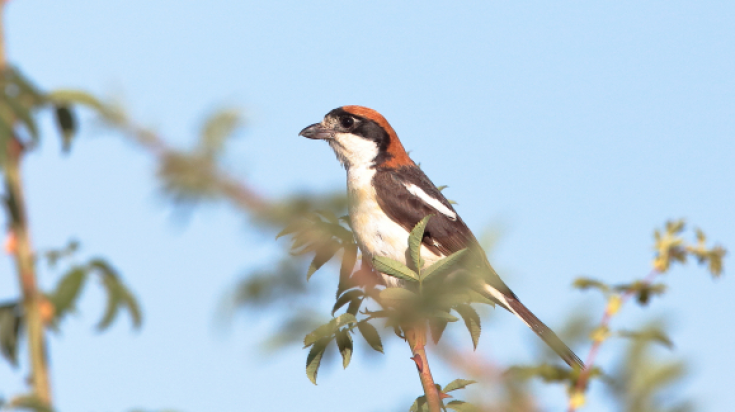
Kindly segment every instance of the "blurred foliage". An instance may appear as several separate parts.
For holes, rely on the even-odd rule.
[[[137,329],[141,324],[142,316],[139,305],[133,294],[123,282],[118,272],[105,259],[95,258],[84,264],[70,264],[51,291],[39,290],[38,281],[41,260],[46,260],[50,269],[55,269],[59,263],[71,260],[80,245],[75,240],[62,248],[34,254],[27,225],[28,220],[20,164],[24,156],[41,142],[37,117],[42,110],[51,110],[58,128],[63,152],[69,152],[78,127],[74,111],[77,103],[90,105],[97,102],[83,93],[67,91],[48,93],[40,91],[15,67],[3,66],[0,70],[0,161],[4,182],[3,202],[6,214],[6,232],[5,251],[14,258],[21,294],[16,298],[0,303],[0,354],[12,367],[18,367],[19,343],[27,341],[30,360],[29,372],[29,391],[0,404],[1,409],[17,410],[52,411],[48,367],[48,352],[45,342],[45,329],[59,330],[61,320],[68,314],[74,311],[81,292],[90,277],[97,277],[107,295],[106,308],[97,326],[100,331],[107,329],[114,321],[121,310],[127,311]]]
[[[315,383],[326,348],[333,344],[346,368],[354,355],[354,336],[359,335],[374,351],[383,352],[384,344],[379,330],[385,327],[404,338],[406,325],[428,321],[433,341],[439,342],[448,324],[462,320],[475,348],[481,332],[481,317],[473,303],[492,304],[472,289],[476,284],[471,273],[462,273],[455,264],[463,258],[461,251],[424,269],[417,250],[426,220],[417,225],[409,240],[410,265],[381,258],[366,262],[361,258],[346,215],[346,199],[343,192],[289,195],[270,200],[222,166],[228,143],[246,123],[238,111],[228,108],[212,113],[203,123],[196,143],[187,149],[172,148],[156,131],[136,124],[119,105],[104,103],[88,93],[68,89],[43,94],[14,68],[2,73],[4,92],[0,106],[0,137],[3,141],[0,162],[5,160],[13,138],[25,152],[39,143],[36,113],[45,108],[53,111],[65,151],[69,150],[78,126],[75,111],[79,105],[92,110],[107,124],[156,157],[161,191],[175,205],[189,208],[218,202],[225,203],[249,219],[250,228],[264,235],[291,236],[292,243],[279,242],[284,252],[263,269],[247,271],[228,297],[228,311],[241,309],[275,314],[277,329],[263,339],[271,349],[300,341],[309,350],[306,363],[307,377]],[[672,221],[654,233],[653,274],[626,284],[613,284],[589,278],[576,279],[575,288],[599,290],[608,302],[601,321],[593,325],[587,317],[569,319],[566,336],[579,347],[585,337],[593,348],[585,371],[556,366],[543,359],[534,365],[516,366],[493,375],[469,366],[459,351],[443,359],[475,380],[458,379],[440,388],[445,408],[458,411],[483,410],[538,411],[533,393],[525,381],[533,379],[566,385],[570,398],[570,411],[583,406],[590,380],[598,380],[606,386],[620,410],[683,411],[692,409],[691,402],[661,400],[685,377],[686,369],[681,361],[661,361],[652,354],[654,343],[670,348],[673,344],[660,323],[635,330],[611,328],[610,321],[630,297],[643,306],[666,293],[666,284],[656,280],[676,263],[684,263],[692,258],[715,276],[721,276],[726,250],[720,246],[708,246],[705,234],[697,228],[694,241],[686,241],[684,221]],[[110,326],[121,310],[127,312],[136,328],[141,324],[140,306],[112,266],[98,258],[82,264],[70,263],[79,246],[72,241],[66,247],[37,254],[36,260],[45,260],[51,269],[67,264],[54,288],[46,293],[44,315],[48,327],[57,331],[66,315],[72,313],[89,278],[96,277],[107,294],[107,305],[97,328],[101,330]],[[23,310],[18,301],[0,303],[0,352],[10,363],[17,364],[17,345],[23,330]],[[331,320],[320,322],[325,315],[312,310],[322,291],[306,283],[314,274],[334,260],[339,272]],[[611,336],[630,340],[620,362],[604,368],[595,364],[597,348]],[[473,404],[451,398],[450,393],[476,382],[481,386],[494,385],[498,396],[490,400],[470,393]],[[4,404],[3,408],[43,410],[44,405],[34,405],[31,398],[18,397]],[[406,288],[385,288],[375,269],[400,280]],[[409,410],[427,411],[424,396],[419,396]],[[7,211],[11,219],[19,214],[13,201],[6,196]],[[449,287],[442,280],[449,272],[456,282]]]

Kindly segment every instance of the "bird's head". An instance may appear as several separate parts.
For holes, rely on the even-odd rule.
[[[352,167],[362,167],[399,168],[405,166],[415,165],[406,152],[392,127],[383,116],[376,111],[362,106],[343,106],[329,112],[320,123],[313,124],[303,129],[299,135],[312,139],[319,139],[328,141],[342,164],[348,169]]]

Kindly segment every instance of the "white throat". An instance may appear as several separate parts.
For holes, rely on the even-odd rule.
[[[368,139],[349,133],[335,133],[332,139],[329,140],[329,144],[332,148],[341,164],[349,171],[352,168],[370,168],[374,166],[375,158],[379,155],[379,150],[376,143]]]

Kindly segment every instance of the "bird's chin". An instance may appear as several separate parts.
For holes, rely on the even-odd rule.
[[[333,138],[333,134],[332,131],[326,128],[320,123],[316,123],[306,127],[298,135],[303,136],[313,140],[327,140]]]

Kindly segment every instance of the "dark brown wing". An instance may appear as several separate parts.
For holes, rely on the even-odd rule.
[[[483,262],[487,269],[486,273],[487,283],[505,295],[514,296],[487,261],[484,251],[471,231],[459,216],[449,202],[423,172],[417,167],[413,166],[396,169],[379,169],[373,178],[379,205],[384,212],[394,221],[410,232],[417,223],[427,215],[433,215],[426,227],[423,240],[423,245],[436,254],[446,256],[465,248],[471,253],[471,260]],[[406,186],[411,184],[416,186],[430,197],[438,201],[448,209],[455,213],[456,218],[452,219],[409,191]]]
[[[379,169],[373,179],[374,186],[376,190],[379,206],[391,219],[410,232],[419,221],[428,215],[433,215],[426,227],[422,243],[434,253],[446,256],[465,248],[470,251],[472,262],[479,262],[484,267],[483,274],[488,287],[494,289],[503,295],[500,300],[486,289],[486,296],[495,301],[520,318],[571,366],[585,367],[582,362],[561,340],[561,339],[520,302],[513,292],[506,286],[486,259],[485,253],[472,233],[456,212],[452,206],[425,174],[417,167],[412,166],[398,169]],[[449,210],[453,212],[455,216],[448,216],[408,190],[407,186],[413,184],[431,198],[439,202]]]

